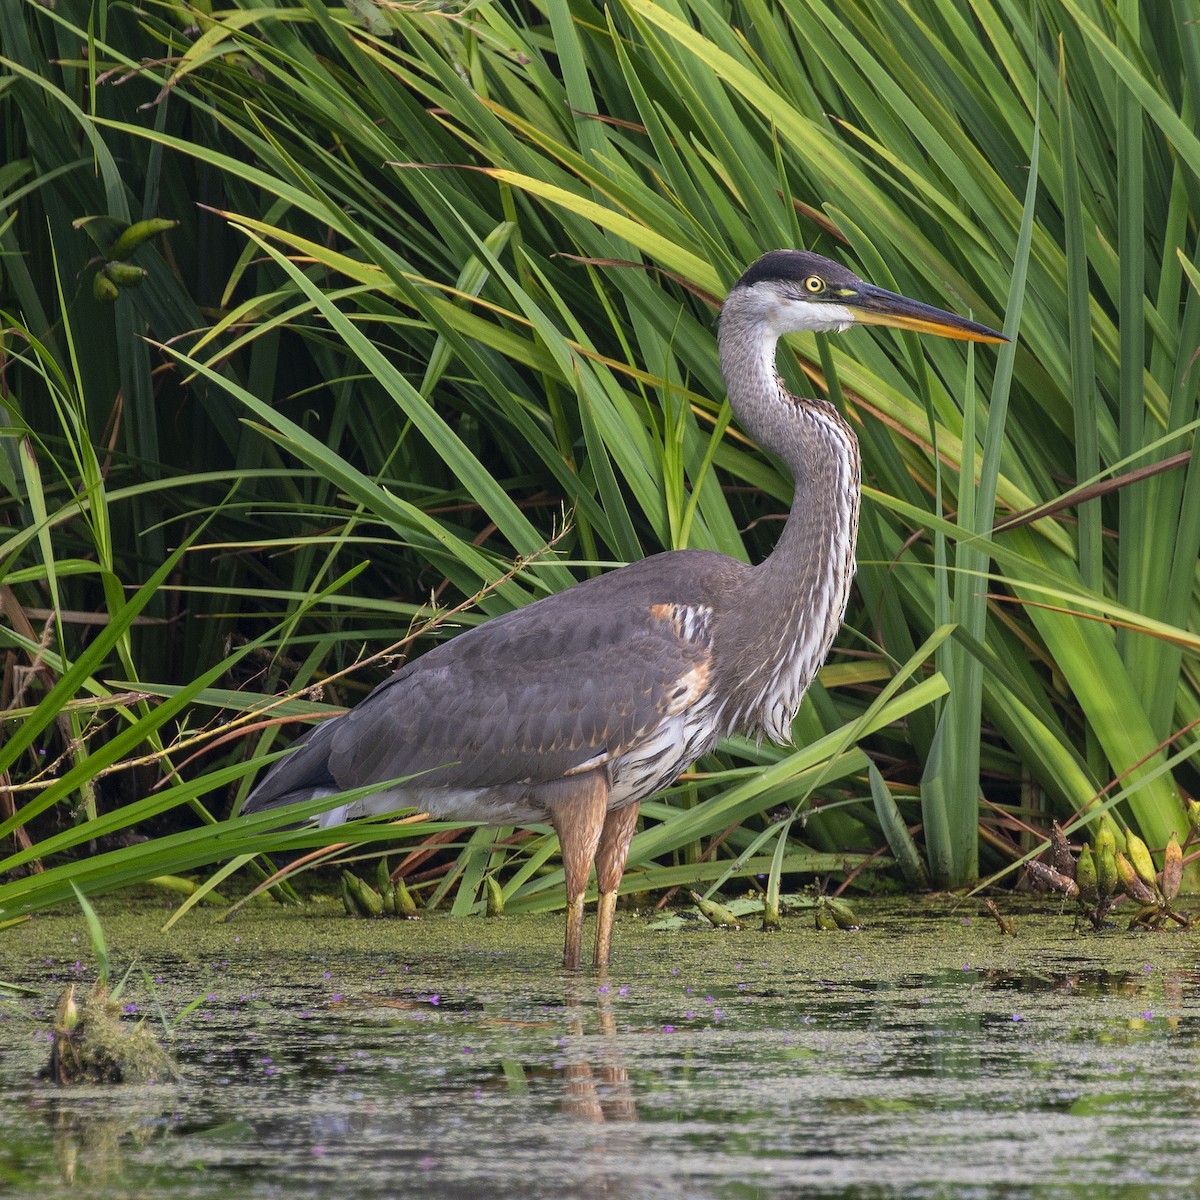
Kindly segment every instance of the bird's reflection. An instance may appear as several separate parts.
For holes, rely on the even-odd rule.
[[[574,980],[568,981],[564,996],[566,1022],[563,1112],[581,1120],[593,1122],[636,1121],[638,1114],[629,1077],[627,1062],[620,1046],[610,990],[605,990],[602,976],[602,984],[595,1003],[589,998],[585,1002]],[[593,1023],[599,1037],[588,1031]]]

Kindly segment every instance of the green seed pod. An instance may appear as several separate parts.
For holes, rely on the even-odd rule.
[[[75,984],[71,983],[60,997],[56,1007],[54,1022],[54,1032],[59,1033],[71,1033],[79,1024],[79,1010],[75,997]]]
[[[115,284],[125,287],[139,286],[149,274],[147,270],[134,264],[122,261],[113,261],[105,264],[101,271]]]
[[[414,918],[418,915],[418,909],[415,901],[411,895],[402,879],[397,879],[393,886],[393,890],[395,898],[395,905],[397,914],[407,919]]]
[[[1168,904],[1175,899],[1182,881],[1183,861],[1182,849],[1176,833],[1172,831],[1164,852],[1164,865],[1162,875],[1161,891]]]
[[[1098,898],[1096,863],[1090,847],[1085,844],[1082,849],[1076,867],[1076,880],[1079,890],[1079,897],[1085,904],[1092,905],[1096,903]]]
[[[1129,859],[1122,853],[1118,851],[1115,857],[1117,872],[1121,887],[1130,898],[1141,905],[1149,905],[1155,902],[1155,893],[1140,877]]]
[[[360,910],[364,916],[373,917],[380,917],[383,912],[383,901],[381,896],[367,884],[357,876],[349,874],[349,885]]]
[[[125,260],[145,242],[158,235],[176,227],[179,222],[175,220],[162,218],[153,218],[132,223],[119,235],[109,247],[106,256],[109,260]]]
[[[1112,846],[1106,845],[1102,848],[1097,844],[1096,861],[1098,900],[1103,903],[1115,894],[1119,887],[1119,881],[1116,862],[1116,855]]]
[[[97,271],[93,278],[92,287],[93,296],[97,300],[104,303],[114,302],[119,297],[119,287],[102,271]]]
[[[350,873],[343,871],[341,878],[341,895],[346,913],[349,917],[356,918],[362,915],[360,911],[349,884]]]
[[[819,902],[814,911],[814,922],[817,930],[823,932],[836,931],[839,927],[835,919],[824,902]]]
[[[1116,853],[1116,840],[1110,817],[1105,814],[1101,819],[1094,838],[1094,845],[1098,855],[1102,855],[1106,848]]]
[[[825,897],[825,905],[839,928],[844,930],[857,929],[861,927],[861,923],[848,903],[840,899],[832,897]]]
[[[504,898],[501,886],[494,876],[488,874],[485,878],[486,900],[486,913],[488,917],[502,917],[504,913]]]
[[[1130,830],[1126,830],[1126,855],[1141,881],[1152,888],[1156,885],[1157,873],[1150,851],[1142,839]]]
[[[689,894],[704,916],[715,926],[719,928],[742,929],[742,924],[734,914],[724,906],[704,898],[697,893],[693,891]]]
[[[1186,806],[1186,813],[1189,824],[1193,830],[1200,831],[1200,801],[1192,799],[1188,799]]]

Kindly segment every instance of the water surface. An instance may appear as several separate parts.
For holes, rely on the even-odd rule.
[[[204,1000],[172,1037],[183,1078],[170,1086],[60,1089],[38,1081],[56,995],[66,980],[92,981],[91,949],[78,916],[45,917],[0,935],[0,979],[34,986],[38,996],[0,997],[0,1196],[274,1197],[774,1197],[1173,1196],[1192,1193],[1200,1176],[1200,978],[1193,933],[1076,933],[1055,905],[1018,917],[1018,937],[1007,937],[970,901],[870,909],[861,932],[819,933],[797,916],[778,935],[695,928],[656,933],[629,915],[619,921],[613,969],[567,977],[554,965],[561,929],[557,919],[349,921],[331,908],[256,909],[227,924],[194,917],[166,935],[158,931],[170,909],[102,915],[118,971],[137,958],[128,986],[129,1019],[171,1020],[198,995]]]

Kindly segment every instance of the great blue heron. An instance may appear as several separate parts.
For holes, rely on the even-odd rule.
[[[609,962],[616,899],[641,801],[663,788],[727,734],[750,731],[787,744],[793,718],[842,621],[853,573],[860,491],[860,462],[855,434],[829,402],[791,395],[774,369],[778,337],[792,331],[840,332],[857,323],[895,326],[984,343],[1007,340],[987,327],[868,284],[845,268],[814,253],[775,249],[752,263],[730,291],[719,316],[720,363],[732,408],[747,433],[784,462],[796,483],[791,509],[773,553],[753,568],[719,553],[687,549],[662,553],[588,580],[462,633],[400,668],[351,711],[316,727],[253,789],[242,810],[250,812],[412,776],[418,777],[322,813],[324,826],[413,806],[437,817],[491,824],[551,823],[559,838],[565,873],[567,906],[564,965],[580,964],[585,888],[594,862],[599,895],[594,963]]]

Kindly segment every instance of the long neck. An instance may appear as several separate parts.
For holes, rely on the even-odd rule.
[[[746,595],[739,597],[738,643],[732,656],[747,668],[738,670],[736,706],[742,723],[752,723],[775,741],[789,742],[791,721],[804,693],[828,651],[843,618],[853,572],[860,496],[860,462],[856,435],[827,401],[794,397],[784,387],[775,370],[776,337],[732,314],[723,315],[720,331],[721,364],[733,410],[748,433],[783,461],[795,481],[792,505],[782,533],[770,555],[747,575]]]

